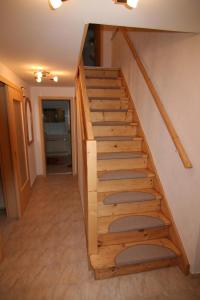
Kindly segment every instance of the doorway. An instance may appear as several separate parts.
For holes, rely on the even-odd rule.
[[[43,133],[44,147],[46,175],[61,174],[72,174],[72,151],[71,116],[71,101],[66,99],[43,99],[41,104],[42,108],[43,124]]]
[[[83,52],[83,61],[85,66],[101,66],[101,42],[102,44],[101,37],[101,29],[100,25],[94,24],[89,24],[87,33],[84,45]]]
[[[30,187],[27,154],[27,146],[25,136],[24,113],[23,109],[24,105],[24,100],[21,91],[17,89],[0,82],[0,199],[1,197],[0,204],[1,213],[11,218],[17,218],[21,217],[28,203]]]

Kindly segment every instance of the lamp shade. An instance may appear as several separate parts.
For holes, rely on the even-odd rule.
[[[140,0],[127,0],[127,5],[133,8],[136,8],[139,1]]]
[[[53,9],[57,9],[58,8],[62,5],[62,0],[49,0],[50,5]]]

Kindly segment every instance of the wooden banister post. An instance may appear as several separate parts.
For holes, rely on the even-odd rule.
[[[88,141],[86,142],[87,164],[87,180],[88,202],[88,225],[87,227],[88,231],[87,236],[88,234],[88,248],[89,254],[96,254],[97,252],[97,198],[97,150],[96,141],[94,140],[92,141]]]
[[[84,207],[86,228],[87,241],[88,245],[88,251],[89,255],[97,253],[98,247],[98,243],[97,236],[98,238],[97,225],[97,146],[96,141],[94,138],[92,123],[90,114],[89,101],[87,93],[85,78],[83,63],[80,64],[79,71],[79,75],[77,83],[77,95],[81,105],[79,105],[80,111],[82,118],[82,127],[80,128],[83,140],[82,139],[82,143],[83,161],[79,163],[81,164],[81,168],[85,171],[86,178],[81,178],[81,182],[86,182],[85,187],[86,193],[83,192],[84,188],[82,186],[82,194],[84,198],[82,202],[84,203]]]

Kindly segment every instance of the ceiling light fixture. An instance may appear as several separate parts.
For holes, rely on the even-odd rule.
[[[42,78],[43,76],[43,75],[42,71],[37,71],[35,74],[36,77],[38,78]]]
[[[140,0],[127,0],[127,5],[132,8],[136,8],[138,4],[138,1]]]
[[[37,83],[41,83],[42,82],[42,78],[38,77],[36,77],[36,81]]]
[[[54,82],[58,82],[58,76],[53,76],[53,78],[52,78]]]
[[[58,77],[57,75],[53,75],[49,73],[51,72],[43,71],[38,71],[34,73],[35,79],[37,83],[41,83],[42,81],[42,79],[49,79],[57,83],[58,81]]]
[[[50,7],[55,10],[55,9],[59,9],[57,8],[61,7],[62,3],[68,0],[49,0]]]
[[[131,8],[136,8],[138,4],[139,0],[114,0],[115,4],[124,4]]]

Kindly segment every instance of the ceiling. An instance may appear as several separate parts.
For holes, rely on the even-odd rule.
[[[120,5],[116,5],[110,0],[71,0],[64,2],[62,7],[56,11],[52,11],[49,7],[48,0],[8,0],[0,2],[0,61],[6,65],[20,77],[31,85],[36,85],[33,74],[35,70],[41,69],[53,72],[59,76],[60,80],[56,83],[47,80],[41,85],[52,86],[72,86],[79,59],[80,50],[84,32],[85,24],[92,23],[147,28],[170,30],[190,32],[200,32],[200,20],[199,16],[200,8],[200,0],[140,0],[139,4],[137,9],[130,10]]]

